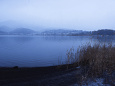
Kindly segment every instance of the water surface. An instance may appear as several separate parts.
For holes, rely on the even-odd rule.
[[[99,41],[101,39],[101,41],[106,40],[100,38],[98,38],[99,40],[97,40],[97,38],[89,36],[9,36],[1,35],[0,38],[0,67],[11,67],[15,66],[24,67],[34,67],[49,66],[58,65],[60,59],[64,64],[65,62],[66,54],[67,50],[68,50],[73,47],[75,50],[76,51],[79,46],[85,45],[89,43],[89,42],[94,44],[95,43]],[[108,37],[107,40],[108,38],[110,42],[110,40]]]

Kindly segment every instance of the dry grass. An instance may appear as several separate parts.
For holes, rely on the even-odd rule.
[[[69,49],[71,50],[67,52],[67,62],[68,64],[72,63],[79,64],[79,66],[84,67],[86,67],[85,72],[89,77],[89,75],[92,76],[97,76],[105,72],[109,72],[109,73],[115,70],[115,47],[113,46],[111,45],[113,44],[105,45],[107,44],[99,45],[101,44],[96,44],[92,46],[91,45],[85,46],[82,47],[78,49],[78,50],[74,55],[73,53],[73,49]],[[80,57],[77,57],[78,56]]]
[[[106,71],[109,72],[113,71],[114,69],[115,71],[115,47],[112,47],[112,45],[107,45],[103,44],[105,45],[98,45],[100,44],[92,46],[91,45],[87,46],[88,47],[83,48],[80,50],[79,61],[78,60],[79,64],[79,65],[84,66],[88,66],[89,68],[89,70],[88,70],[90,74],[95,75],[99,75]]]

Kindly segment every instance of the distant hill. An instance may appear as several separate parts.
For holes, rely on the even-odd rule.
[[[43,35],[56,35],[69,36],[80,36],[93,35],[115,35],[115,30],[107,29],[103,29],[95,31],[91,31],[93,32],[89,31],[75,30],[67,30],[60,29],[56,30],[48,30],[41,33]]]
[[[7,33],[8,32],[0,31],[0,35],[6,35]]]
[[[30,29],[24,28],[20,28],[16,29],[10,32],[10,34],[18,34],[16,35],[25,34],[31,34],[35,33],[35,31]]]
[[[48,30],[41,33],[43,35],[63,35],[67,36],[68,35],[72,35],[85,34],[86,32],[87,31],[77,30],[67,30],[59,29],[57,30]]]
[[[0,29],[0,35],[38,35],[51,36],[49,35],[54,36],[83,36],[98,35],[115,35],[115,30],[107,29],[103,29],[95,31],[89,31],[75,30],[67,30],[63,29],[51,30],[47,30],[42,32],[38,32],[27,28],[18,28],[13,30],[5,26],[1,26]]]
[[[7,29],[6,32],[4,27],[0,27],[0,35],[4,35],[7,34]]]
[[[100,29],[102,30],[94,31],[93,30],[92,35],[115,35],[115,30],[105,29]]]
[[[0,31],[7,32],[11,31],[12,29],[6,26],[0,26]]]

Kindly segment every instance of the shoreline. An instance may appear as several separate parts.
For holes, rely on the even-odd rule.
[[[51,66],[47,67],[23,67],[19,68],[11,67],[13,68],[5,67],[0,67],[0,86],[29,86],[27,85],[32,86],[50,86],[48,85],[53,86],[77,86],[84,83],[84,84],[88,83],[88,84],[93,82],[93,83],[97,84],[100,83],[95,81],[99,81],[99,79],[103,80],[104,81],[100,84],[106,83],[104,84],[114,85],[115,83],[110,81],[113,79],[114,81],[115,77],[114,78],[115,74],[115,71],[113,71],[113,76],[110,76],[107,74],[97,77],[92,78],[90,77],[85,78],[85,76],[84,69],[87,67],[79,67],[76,65],[70,64],[68,65]],[[108,80],[107,82],[105,81]],[[76,84],[78,85],[73,85]]]
[[[28,86],[28,85],[31,86],[50,86],[66,86],[71,85],[71,86],[76,83],[77,85],[78,86],[78,84],[81,85],[86,84],[86,85],[93,82],[93,83],[98,84],[101,79],[101,81],[100,86],[106,85],[113,86],[115,85],[115,63],[114,65],[115,59],[115,47],[112,47],[112,43],[108,46],[104,44],[100,46],[99,43],[98,45],[92,46],[90,45],[82,47],[81,48],[78,53],[79,53],[79,59],[73,59],[72,55],[73,51],[70,50],[67,57],[68,63],[71,63],[71,61],[76,61],[72,64],[68,64],[55,66],[43,67],[34,67],[30,68],[24,67],[26,68],[20,68],[17,66],[16,66],[12,68],[0,68],[0,85],[7,86]]]
[[[62,75],[73,71],[78,70],[73,66],[72,68],[72,64],[71,66],[70,64],[67,70],[67,65],[59,65],[61,66],[57,66],[41,67],[21,67],[17,68],[13,67],[0,67],[0,85],[6,85],[15,83],[30,82],[36,80],[40,81],[44,79],[53,77]]]

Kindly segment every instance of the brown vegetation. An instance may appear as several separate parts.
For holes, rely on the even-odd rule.
[[[91,45],[80,47],[77,52],[78,53],[73,54],[73,50],[71,48],[70,50],[67,54],[67,63],[70,63],[68,64],[72,63],[76,64],[83,68],[85,68],[84,71],[85,69],[85,74],[87,74],[89,76],[96,76],[100,75],[105,72],[109,72],[109,73],[115,70],[115,47],[113,46],[111,45],[113,44],[105,45],[107,44],[100,45],[102,44],[96,44],[92,46]],[[73,63],[73,59],[74,57],[74,61]]]

